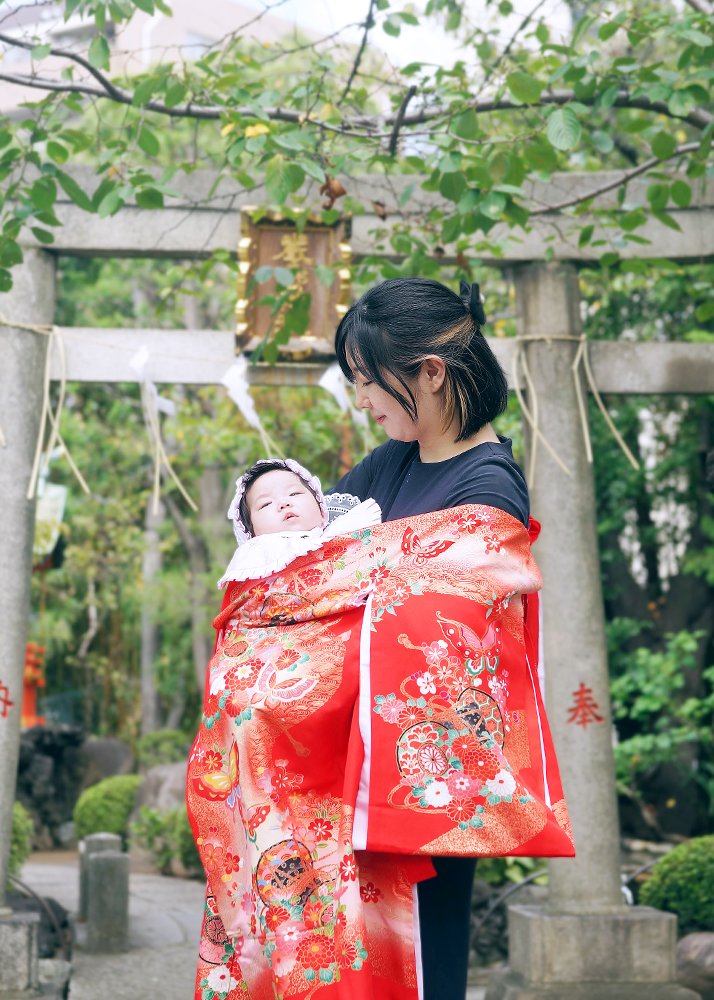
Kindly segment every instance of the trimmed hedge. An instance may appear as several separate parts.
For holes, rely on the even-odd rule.
[[[182,731],[170,729],[162,729],[142,736],[136,742],[135,749],[138,762],[147,770],[159,765],[184,761],[188,756],[191,742]]]
[[[126,841],[128,834],[128,821],[134,806],[138,787],[143,779],[137,775],[120,775],[103,780],[84,791],[77,802],[73,814],[77,837],[81,839],[91,834],[103,832],[120,835]]]
[[[33,830],[33,822],[30,812],[18,801],[14,801],[13,806],[11,841],[8,871],[12,874],[19,876],[23,866],[31,852],[31,845]]]
[[[682,936],[697,931],[714,931],[714,835],[694,839],[678,846],[665,856],[653,867],[650,879],[644,883],[639,894],[639,903],[678,914],[678,934]]]

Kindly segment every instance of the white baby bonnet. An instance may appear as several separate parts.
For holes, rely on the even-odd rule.
[[[315,495],[323,517],[322,528],[328,524],[329,516],[326,501],[321,488],[320,480],[298,463],[291,459],[266,459],[257,461],[256,465],[269,463],[273,464],[280,463],[286,470],[294,473],[310,487]],[[240,503],[245,491],[245,474],[236,481],[236,493],[228,511],[227,515],[233,522],[235,536],[239,546],[249,541],[252,537],[240,518]]]

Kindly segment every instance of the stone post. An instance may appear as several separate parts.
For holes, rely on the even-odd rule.
[[[87,953],[120,953],[128,950],[129,859],[128,855],[117,851],[103,851],[89,856],[87,863],[88,870],[87,919]]]
[[[549,901],[547,907],[514,906],[510,908],[509,976],[490,987],[488,1000],[546,997],[611,998],[680,998],[696,996],[675,985],[676,917],[647,908],[625,906],[621,890],[619,830],[615,782],[608,674],[592,468],[587,462],[571,366],[577,349],[576,341],[540,338],[581,336],[577,271],[570,263],[528,264],[515,270],[519,335],[536,339],[527,345],[527,359],[537,396],[540,429],[569,469],[568,476],[540,443],[531,497],[531,511],[543,528],[533,551],[543,576],[543,645],[547,711],[556,750],[577,853],[574,859],[552,859],[549,863]]]
[[[79,873],[79,911],[78,915],[81,920],[87,919],[88,908],[89,878],[89,858],[95,854],[111,851],[120,853],[122,849],[122,840],[119,835],[107,833],[90,834],[82,840],[79,845],[80,866]]]
[[[0,325],[0,422],[6,445],[0,444],[0,496],[2,503],[0,522],[0,708],[0,911],[4,901],[17,767],[24,666],[29,618],[35,503],[26,498],[38,432],[42,400],[44,364],[48,338],[44,335]],[[24,249],[25,263],[13,269],[13,290],[0,296],[0,317],[32,325],[51,324],[54,318],[54,258],[43,251]]]

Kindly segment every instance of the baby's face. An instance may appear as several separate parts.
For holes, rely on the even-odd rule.
[[[246,500],[250,514],[255,536],[283,531],[311,530],[322,525],[322,513],[314,495],[295,473],[285,470],[274,470],[261,476],[247,491]]]

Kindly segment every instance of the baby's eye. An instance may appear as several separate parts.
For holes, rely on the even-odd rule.
[[[259,509],[261,510],[268,506],[271,502],[272,501],[267,501],[260,505]]]

